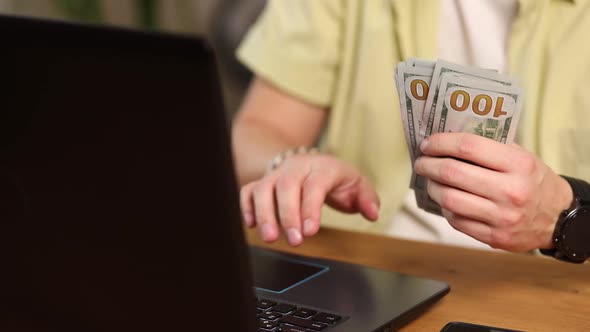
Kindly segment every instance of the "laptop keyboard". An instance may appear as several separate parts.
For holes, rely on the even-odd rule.
[[[334,314],[319,311],[295,306],[290,304],[282,303],[266,299],[257,298],[257,320],[259,332],[302,332],[325,331],[338,324],[342,321],[342,317]]]

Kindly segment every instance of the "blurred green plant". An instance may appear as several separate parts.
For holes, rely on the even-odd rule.
[[[100,0],[54,0],[56,5],[67,17],[82,21],[96,23],[104,21],[104,16],[101,9]],[[157,0],[135,0],[135,7],[137,12],[138,26],[150,29],[157,28],[158,24],[157,19]]]
[[[139,21],[139,25],[145,28],[151,28],[149,29],[157,28],[158,25],[157,20],[157,0],[137,0],[136,5],[139,15],[138,14]]]
[[[99,0],[54,0],[57,7],[60,8],[67,17],[87,22],[92,22],[94,23],[101,22],[103,18],[102,12],[100,7]]]

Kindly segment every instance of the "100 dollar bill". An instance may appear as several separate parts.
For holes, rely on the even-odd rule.
[[[420,142],[419,137],[419,131],[426,100],[429,93],[429,87],[434,68],[434,63],[430,66],[412,66],[410,61],[409,64],[402,63],[397,67],[396,78],[400,100],[400,110],[406,138],[411,159],[413,165]]]
[[[465,76],[469,76],[475,79],[485,80],[489,82],[495,82],[504,85],[509,86],[515,83],[514,79],[506,75],[498,74],[496,71],[459,65],[442,60],[437,60],[433,73],[430,92],[427,98],[424,111],[422,115],[422,121],[423,125],[420,129],[420,138],[426,137],[432,134],[433,127],[437,124],[434,118],[435,112],[439,98],[438,97],[441,91],[442,78],[447,75],[452,74]]]
[[[461,75],[446,74],[442,76],[435,112],[433,116],[433,128],[432,133],[441,132],[465,132],[485,137],[503,143],[512,143],[516,134],[524,97],[524,92],[520,87],[512,86],[507,86],[489,81],[475,80],[471,77],[465,77]],[[415,176],[415,194],[419,207],[436,214],[440,214],[440,207],[426,194],[425,177]]]
[[[496,71],[485,69],[466,66],[461,65],[442,60],[438,60],[435,66],[429,92],[422,115],[422,119],[418,137],[418,142],[434,133],[439,132],[436,127],[441,126],[436,118],[436,110],[440,99],[439,96],[442,91],[442,79],[450,75],[458,76],[472,79],[468,82],[484,82],[506,86],[511,86],[517,81],[509,76],[497,73]],[[410,183],[410,187],[416,190],[424,190],[426,180],[412,172],[412,177]],[[422,155],[419,149],[415,153],[415,159]]]
[[[442,77],[437,104],[434,114],[434,124],[432,133],[441,132],[466,132],[489,138],[504,143],[508,143],[513,141],[516,134],[518,122],[523,102],[524,92],[520,87],[508,86],[475,80],[457,75],[451,75],[447,74]]]

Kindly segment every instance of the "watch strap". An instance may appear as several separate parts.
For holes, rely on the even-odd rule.
[[[564,261],[575,263],[583,263],[585,260],[573,260],[560,250],[560,243],[559,239],[563,225],[566,219],[571,212],[582,204],[590,204],[590,184],[586,181],[562,175],[560,176],[567,181],[572,189],[574,198],[569,208],[560,213],[552,238],[554,244],[554,248],[548,249],[540,249],[541,253],[555,258]]]
[[[583,180],[561,175],[561,177],[567,181],[570,185],[572,189],[574,196],[574,205],[576,199],[581,202],[590,203],[590,184]]]

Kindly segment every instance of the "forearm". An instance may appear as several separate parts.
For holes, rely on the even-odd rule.
[[[255,119],[237,119],[233,127],[232,134],[232,142],[236,172],[240,187],[263,176],[271,159],[281,152],[293,147],[296,145],[283,135],[262,123],[258,123]]]
[[[232,129],[232,144],[238,180],[240,187],[263,176],[271,159],[281,152],[294,147],[311,145],[317,140],[326,116],[326,110],[321,107],[307,103],[284,92],[260,78],[255,78],[247,94],[243,104],[234,121]]]

